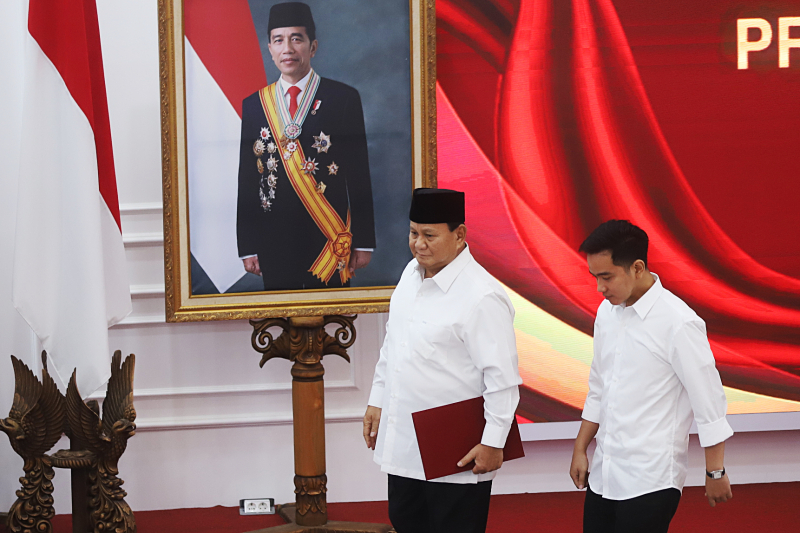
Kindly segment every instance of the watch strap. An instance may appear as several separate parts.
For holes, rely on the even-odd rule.
[[[706,475],[711,479],[721,479],[725,474],[725,470],[724,468],[720,470],[711,471],[711,472],[706,471]]]

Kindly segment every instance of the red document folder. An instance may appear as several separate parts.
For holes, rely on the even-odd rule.
[[[483,396],[472,399],[412,413],[413,421],[426,478],[428,480],[470,470],[476,466],[474,462],[459,468],[456,464],[475,446],[480,443],[485,425]],[[517,422],[515,417],[508,435],[504,449],[504,462],[525,456]]]

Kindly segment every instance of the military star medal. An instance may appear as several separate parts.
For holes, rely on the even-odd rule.
[[[262,127],[260,133],[260,135],[261,139],[265,141],[270,139],[270,133],[267,127]]]
[[[311,175],[315,174],[316,170],[318,170],[318,164],[315,160],[311,158],[307,158],[303,166],[303,169],[306,174],[311,174]]]
[[[277,168],[277,160],[273,158],[271,155],[267,161],[266,167],[267,169],[270,173],[276,170]]]
[[[263,154],[265,149],[265,145],[263,141],[261,139],[257,139],[259,140],[256,140],[253,146],[253,150],[255,155],[259,157]]]
[[[298,146],[296,142],[295,141],[291,141],[287,143],[286,149],[290,152],[292,152],[296,151]]]
[[[317,153],[327,153],[331,145],[330,136],[325,134],[321,131],[319,136],[313,136],[315,141],[312,147],[317,149]]]
[[[274,142],[270,142],[267,146],[267,151],[271,154],[275,153],[275,152],[277,149],[277,147],[275,143]]]
[[[329,173],[329,175],[337,175],[339,168],[334,161],[331,164],[327,166]]]

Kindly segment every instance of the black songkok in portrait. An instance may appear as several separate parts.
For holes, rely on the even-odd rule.
[[[465,196],[463,192],[446,189],[418,188],[413,191],[412,202],[409,217],[412,222],[423,224],[430,224],[447,223],[461,225],[465,220]]]
[[[312,40],[315,33],[315,25],[310,8],[307,4],[300,2],[287,2],[273,5],[270,10],[268,26],[268,34],[271,35],[272,30],[276,28],[293,27],[305,27],[307,33]]]

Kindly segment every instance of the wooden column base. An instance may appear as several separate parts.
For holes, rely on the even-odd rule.
[[[295,523],[296,509],[295,504],[286,504],[277,506],[277,513],[288,522],[287,524],[253,531],[248,533],[293,533],[297,532],[312,533],[325,533],[329,532],[344,533],[389,533],[395,531],[390,525],[382,524],[330,521],[324,525],[316,526],[300,526]]]

